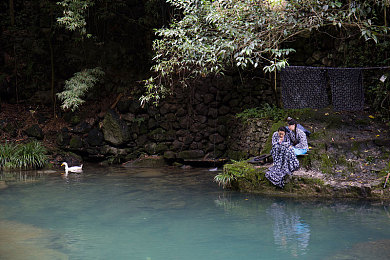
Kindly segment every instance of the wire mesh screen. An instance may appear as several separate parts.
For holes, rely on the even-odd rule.
[[[344,111],[356,111],[364,109],[364,101],[363,78],[361,69],[343,68],[332,68],[328,70],[329,81],[331,88],[332,98],[332,102],[335,110]]]
[[[322,108],[328,106],[329,102],[327,91],[327,85],[330,85],[332,97],[332,102],[335,110],[342,111],[358,111],[364,109],[364,99],[363,78],[361,68],[326,68],[316,67],[290,66],[281,70],[281,84],[282,100],[285,108],[295,109],[306,108]]]
[[[295,109],[306,108],[322,108],[330,105],[326,91],[327,81],[325,69],[317,67],[297,67],[290,66],[281,70],[281,84],[282,100],[285,108]]]

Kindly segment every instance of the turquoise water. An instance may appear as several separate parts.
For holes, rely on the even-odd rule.
[[[202,259],[390,259],[390,215],[387,203],[360,201],[313,201],[268,197],[224,191],[211,180],[216,173],[203,169],[184,170],[171,168],[157,169],[103,168],[88,166],[83,174],[64,177],[58,173],[46,174],[37,174],[31,178],[19,178],[18,182],[0,175],[0,181],[6,179],[8,187],[0,190],[0,259],[140,259],[144,260],[171,259],[185,260]]]

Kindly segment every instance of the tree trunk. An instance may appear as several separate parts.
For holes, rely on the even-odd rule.
[[[9,4],[10,16],[11,26],[14,26],[15,25],[15,21],[14,6],[14,0],[9,0]]]
[[[52,43],[54,31],[53,20],[54,19],[53,14],[53,10],[51,5],[50,7],[51,21],[51,25],[49,39],[50,58],[51,64],[51,93],[53,105],[53,115],[55,119],[56,117],[56,98],[54,90],[55,82],[55,75],[54,60],[54,56],[53,43]]]

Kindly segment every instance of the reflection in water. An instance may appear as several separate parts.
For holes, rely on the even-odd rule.
[[[18,170],[14,171],[6,171],[0,172],[0,181],[5,182],[34,182],[38,179],[44,176],[47,173],[40,171],[29,171],[21,170]]]
[[[309,244],[310,236],[310,226],[302,221],[300,217],[295,210],[290,212],[284,203],[280,203],[274,202],[267,210],[267,214],[273,217],[274,221],[273,227],[273,231],[275,243],[277,245],[281,248],[290,252],[295,257],[306,253],[307,248]]]

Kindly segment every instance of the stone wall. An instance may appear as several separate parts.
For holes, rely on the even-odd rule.
[[[235,160],[246,159],[252,156],[261,154],[270,133],[270,122],[266,120],[252,120],[243,122],[239,119],[235,119],[233,125],[236,125],[231,130],[229,137],[227,139],[227,144],[228,148],[227,153],[227,157]]]
[[[263,142],[261,140],[268,135],[267,127],[252,125],[244,125],[235,119],[235,114],[240,112],[247,108],[258,107],[264,102],[270,103],[274,100],[272,91],[265,79],[256,79],[243,84],[237,84],[232,77],[205,79],[194,86],[182,90],[167,98],[158,106],[140,107],[139,101],[130,97],[123,97],[117,104],[115,108],[107,111],[102,118],[91,123],[84,121],[70,129],[63,129],[57,140],[58,145],[64,149],[81,155],[86,160],[109,160],[116,163],[135,159],[142,155],[163,155],[169,159],[199,159],[229,157],[236,158],[240,154],[257,154]],[[241,135],[243,131],[248,134]]]

